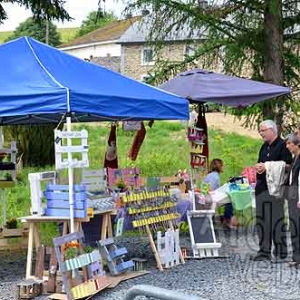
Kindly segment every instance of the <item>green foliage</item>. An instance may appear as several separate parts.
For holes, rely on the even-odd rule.
[[[76,33],[77,35],[78,28],[57,28],[57,30],[60,35],[60,37],[61,43],[65,43],[75,39]],[[13,31],[3,31],[1,32],[0,33],[0,44],[2,43],[10,37],[13,33]],[[1,24],[0,26],[0,31],[1,29]]]
[[[212,159],[216,157],[221,158],[224,162],[224,173],[221,174],[221,178],[222,182],[226,182],[230,177],[240,175],[244,167],[250,166],[255,164],[257,160],[258,156],[258,152],[261,145],[261,141],[250,138],[244,137],[234,133],[227,134],[221,131],[217,131],[211,130],[209,133],[210,158]]]
[[[3,43],[7,38],[13,34],[13,31],[2,31],[4,32],[0,32],[0,43]],[[0,24],[0,28],[1,30],[1,26]]]
[[[17,220],[18,219],[12,218],[6,222],[6,226],[4,226],[8,229],[13,229],[17,228],[18,223]]]
[[[46,0],[0,0],[0,23],[7,18],[6,12],[1,4],[4,3],[10,3],[26,7],[24,8],[32,10],[33,16],[37,19],[44,19],[61,20],[65,20],[69,21],[71,18],[68,13],[64,8],[65,0],[50,0],[52,1]]]
[[[126,157],[134,137],[134,133],[129,135],[119,127],[117,133],[117,143],[118,155],[121,169],[128,166],[138,166],[140,169],[141,176],[172,176],[180,169],[189,169],[189,149],[184,126],[179,122],[168,122],[156,121],[151,129],[146,125],[147,131],[146,137],[136,162],[132,162]],[[224,160],[225,164],[225,172],[221,175],[222,183],[226,182],[229,177],[239,175],[245,166],[250,166],[256,163],[261,141],[235,134],[227,134],[222,131],[209,130],[209,137],[210,159],[218,157]],[[50,165],[43,168],[24,168],[15,187],[6,190],[7,204],[7,218],[18,218],[30,214],[30,195],[28,179],[28,173],[54,170],[54,166]],[[88,130],[89,158],[91,169],[102,168],[106,146],[110,128],[108,124],[102,123],[100,124],[87,125],[85,124],[75,125],[74,129],[84,129]],[[56,224],[41,224],[42,240],[43,244],[52,245],[52,236],[58,236],[58,228]],[[75,169],[75,178],[80,177],[81,169]],[[61,178],[67,180],[67,172],[61,172]],[[0,214],[0,223],[3,218]],[[0,210],[3,208],[0,202]]]
[[[18,154],[23,154],[22,159],[24,166],[37,167],[35,166],[43,167],[54,164],[54,130],[56,125],[20,125],[15,126],[8,126],[4,128],[4,133],[6,140],[17,140]]]
[[[105,12],[101,15],[97,14],[97,11],[92,11],[82,23],[75,37],[79,37],[84,35],[99,28],[103,27],[111,23],[116,20],[117,20],[116,16],[111,12]]]
[[[13,34],[6,39],[5,42],[24,36],[29,36],[41,42],[46,43],[46,20],[36,20],[32,18],[28,18],[25,22],[20,23],[19,25],[13,33]],[[61,43],[60,39],[60,35],[55,25],[51,22],[49,22],[49,45],[56,46],[57,46]]]
[[[181,235],[188,235],[189,233],[189,226],[187,222],[180,222],[178,226],[179,230]]]
[[[94,249],[93,247],[89,246],[85,246],[83,250],[84,250],[84,253],[92,253]]]
[[[65,252],[65,257],[66,259],[70,259],[74,258],[78,256],[79,252],[78,248],[72,247],[70,247],[66,249]]]
[[[57,29],[60,35],[61,43],[66,43],[75,39],[77,33],[79,28],[75,27],[77,28],[59,28]]]
[[[172,61],[159,57],[153,69],[149,71],[150,77],[148,83],[156,85],[169,79],[180,72],[195,66],[208,69],[215,69],[216,63],[228,74],[246,76],[244,77],[290,86],[295,92],[294,98],[281,97],[274,101],[268,101],[242,109],[231,111],[238,115],[247,115],[245,125],[252,126],[264,118],[274,118],[278,124],[287,127],[291,125],[286,119],[288,124],[284,123],[285,114],[299,111],[299,102],[296,95],[300,82],[299,72],[300,60],[298,53],[299,34],[298,27],[300,23],[299,15],[300,11],[297,1],[290,0],[258,1],[216,1],[208,0],[207,6],[199,5],[204,1],[192,0],[188,1],[180,0],[130,0],[127,10],[132,11],[147,9],[151,11],[152,23],[149,41],[155,44],[158,52],[162,46],[162,42],[169,33],[183,31],[186,35],[199,33],[199,41],[194,55],[186,56],[183,61]]]

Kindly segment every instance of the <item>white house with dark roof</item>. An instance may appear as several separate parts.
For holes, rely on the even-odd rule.
[[[163,58],[164,60],[175,61],[182,61],[186,55],[193,55],[197,44],[201,43],[201,41],[205,39],[205,29],[194,30],[191,32],[187,23],[183,28],[177,29],[173,29],[167,36],[163,38],[163,45],[159,53],[155,53],[154,47],[149,44],[150,29],[152,26],[150,16],[147,16],[131,25],[120,38],[118,42],[122,45],[121,64],[121,72],[129,76],[138,80],[144,80],[149,75],[147,75],[155,63],[157,57]]]
[[[120,71],[121,51],[121,45],[119,42],[119,40],[125,31],[141,17],[133,17],[125,20],[118,20],[110,24],[95,30],[87,34],[69,42],[63,44],[58,47],[62,50],[68,53],[85,60],[91,61],[109,68],[119,72]]]

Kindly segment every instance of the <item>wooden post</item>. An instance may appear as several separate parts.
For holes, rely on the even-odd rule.
[[[182,253],[180,249],[179,254],[180,260],[182,264],[185,264],[185,261]],[[173,231],[174,231],[174,227],[172,222],[170,221],[168,221],[170,229]]]
[[[36,252],[38,252],[39,247],[41,246],[40,239],[40,224],[34,222],[33,225],[34,223],[34,240]]]
[[[55,252],[54,248],[51,248],[51,253],[50,257],[49,270],[47,286],[47,293],[55,293],[56,291],[56,284],[57,266],[58,262],[57,261]]]
[[[33,245],[34,227],[34,223],[30,223],[29,226],[28,246],[27,254],[27,258],[26,275],[26,279],[28,279],[31,277],[32,263],[33,249]]]
[[[44,245],[40,245],[37,252],[37,258],[35,268],[35,277],[39,279],[43,279],[43,275],[45,266],[45,253],[46,249]]]
[[[149,225],[145,225],[146,231],[147,232],[150,244],[151,247],[155,257],[157,264],[158,269],[161,271],[163,271],[163,269],[160,258],[155,245],[152,234],[150,230]]]
[[[111,218],[111,213],[109,213],[111,212],[107,213],[108,217],[108,222],[107,233],[109,238],[112,237],[113,237],[113,232]]]
[[[104,213],[102,216],[102,221],[101,236],[101,240],[106,239],[107,237],[108,220],[108,216],[107,213]]]

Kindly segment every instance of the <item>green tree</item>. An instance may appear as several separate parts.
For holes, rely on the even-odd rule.
[[[54,130],[55,126],[51,125],[16,125],[12,126],[4,126],[4,132],[5,138],[9,140],[17,140],[18,154],[22,156],[22,161],[24,166],[41,167],[49,166],[54,164],[55,160],[54,149]]]
[[[208,68],[212,66],[212,62],[216,59],[222,60],[224,72],[233,75],[240,75],[247,69],[251,78],[281,85],[285,84],[291,87],[293,91],[298,91],[300,82],[299,77],[300,58],[298,54],[299,50],[300,24],[300,13],[298,1],[288,0],[234,0],[214,1],[192,0],[185,1],[177,0],[130,0],[127,10],[148,9],[153,17],[153,24],[150,37],[159,46],[165,35],[172,30],[180,30],[189,28],[190,32],[198,30],[205,33],[205,40],[198,46],[194,55],[186,57],[183,62],[174,62],[159,60],[152,73],[151,83],[156,84],[165,80],[199,61],[198,65]],[[286,97],[281,97],[273,101],[266,101],[241,110],[234,110],[235,114],[240,115],[244,114],[247,118],[246,124],[249,125],[257,122],[266,117],[275,119],[278,125],[282,125],[284,118],[284,114],[291,111],[296,112],[299,108],[299,102]]]
[[[34,18],[40,19],[57,20],[70,20],[71,18],[68,13],[64,8],[65,0],[0,0],[0,24],[7,18],[7,14],[2,5],[4,3],[9,3],[16,4],[20,6],[23,6],[31,10]]]
[[[48,24],[48,29],[49,39],[48,43],[53,46],[57,46],[61,44],[59,31],[58,33],[57,28],[52,22],[51,22],[44,20],[37,20],[32,18],[28,18],[25,22],[20,23],[11,36],[10,36],[5,40],[7,41],[18,38],[19,37],[25,36],[29,36],[41,42],[46,43],[47,27],[47,22]]]
[[[42,125],[44,126],[36,125],[32,126],[28,125],[18,126],[17,125],[5,127],[4,132],[6,138],[16,140],[17,142],[19,154],[23,154],[22,158],[24,166],[42,166],[53,165],[55,160],[54,151],[54,139],[53,134],[55,125],[51,124],[52,125]],[[6,41],[8,41],[23,36],[29,36],[45,43],[46,41],[46,20],[28,18],[26,21],[21,23]],[[49,45],[56,46],[60,44],[60,36],[55,25],[51,22],[48,21],[49,27]]]
[[[111,23],[116,20],[117,20],[116,16],[111,12],[104,12],[100,14],[96,11],[92,11],[82,23],[78,32],[77,33],[76,37],[79,37],[84,35],[92,31],[105,26]]]
[[[23,161],[25,165],[42,166],[53,164],[54,160],[53,131],[53,125],[49,126],[17,126],[5,127],[5,134],[8,139],[16,139],[18,142],[19,153],[23,153]],[[18,5],[23,6],[31,10],[33,14],[33,18],[39,20],[41,25],[45,24],[45,20],[70,20],[71,18],[63,6],[64,6],[65,0],[0,0],[0,27],[1,29],[1,24],[7,17],[6,13],[2,5],[4,3],[14,3]],[[46,30],[38,28],[37,32],[33,31],[23,32],[20,35],[24,34],[29,35],[41,41],[46,35]],[[57,35],[52,35],[50,32],[52,32],[53,26],[49,23],[49,41],[53,45],[57,45],[59,38],[57,39]],[[27,24],[23,24],[24,27],[29,25],[27,21]],[[31,30],[35,27],[32,24]],[[40,36],[36,35],[39,31]],[[56,38],[52,39],[50,35]]]

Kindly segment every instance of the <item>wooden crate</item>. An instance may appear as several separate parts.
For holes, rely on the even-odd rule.
[[[22,237],[23,235],[23,229],[21,228],[16,228],[10,229],[4,228],[2,232],[2,236],[5,237]]]
[[[57,216],[68,217],[70,216],[69,193],[69,185],[48,185],[45,192],[45,196],[47,200],[47,206],[46,210],[45,215],[50,216]],[[73,193],[74,209],[74,218],[87,218],[87,203],[86,190],[84,185],[75,185]]]

